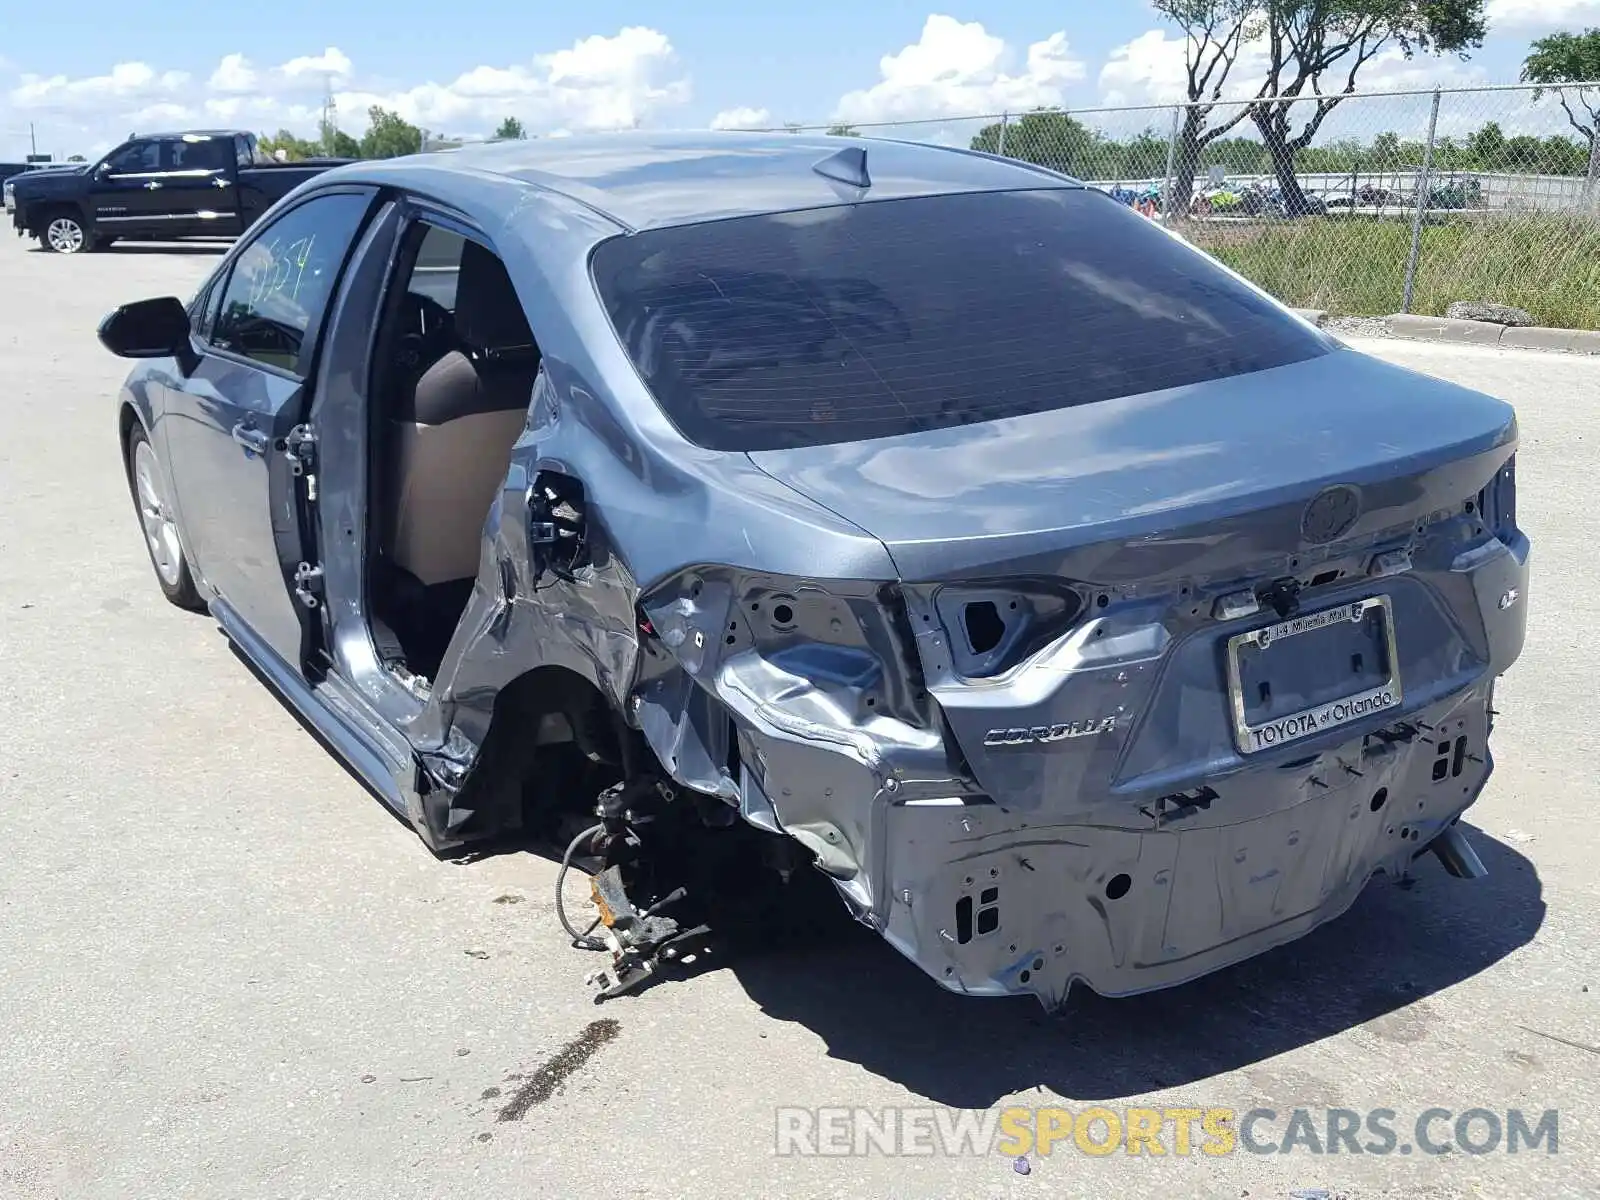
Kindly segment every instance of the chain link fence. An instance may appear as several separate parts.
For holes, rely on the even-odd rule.
[[[1170,227],[1289,304],[1345,315],[1385,315],[1399,310],[1441,316],[1453,301],[1484,301],[1524,308],[1538,325],[1600,329],[1600,87],[1599,83],[1539,88],[1516,86],[1064,111],[1054,110],[862,126],[782,126],[958,145],[1036,163],[1077,177]]]

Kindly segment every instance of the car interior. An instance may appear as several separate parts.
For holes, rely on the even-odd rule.
[[[389,296],[378,343],[371,423],[373,458],[367,608],[374,644],[386,665],[432,680],[469,599],[478,573],[482,528],[507,471],[513,445],[523,429],[541,355],[504,264],[488,247],[440,226],[418,222],[402,250],[398,277],[406,282]]]

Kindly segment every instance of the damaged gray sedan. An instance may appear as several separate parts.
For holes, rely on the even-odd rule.
[[[609,996],[711,943],[734,876],[829,881],[852,913],[950,990],[981,995],[1031,993],[1054,1009],[1077,981],[1109,996],[1174,985],[1296,938],[1346,910],[1374,875],[1404,876],[1428,849],[1456,876],[1483,872],[1457,823],[1491,774],[1492,686],[1524,644],[1528,543],[1515,518],[1515,413],[1502,401],[1385,364],[1343,346],[1151,221],[1063,175],[981,154],[880,140],[710,134],[510,143],[338,168],[309,181],[267,212],[193,296],[125,304],[100,326],[102,343],[138,363],[121,393],[118,422],[131,491],[161,589],[176,604],[209,611],[245,656],[366,784],[439,852],[537,834],[590,876],[599,914],[572,942],[610,955],[592,983]]]

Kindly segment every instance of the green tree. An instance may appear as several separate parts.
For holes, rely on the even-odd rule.
[[[1198,168],[1203,171],[1213,166],[1220,166],[1230,174],[1258,174],[1265,170],[1268,160],[1265,148],[1259,141],[1248,137],[1221,137],[1202,148],[1199,155]],[[1176,202],[1178,191],[1174,188],[1173,197]],[[1188,201],[1186,197],[1182,202],[1186,208]],[[1194,176],[1191,168],[1191,183]]]
[[[289,161],[299,161],[317,156],[323,153],[323,147],[316,142],[301,138],[286,129],[281,129],[274,135],[257,137],[257,148],[260,153],[269,157],[276,157],[278,151],[282,150]]]
[[[349,158],[359,158],[363,156],[361,146],[353,136],[339,129],[330,121],[324,120],[319,123],[319,140],[313,154],[332,157]]]
[[[1282,195],[1290,213],[1306,211],[1304,196],[1295,176],[1295,155],[1309,145],[1327,116],[1355,89],[1358,73],[1383,50],[1397,46],[1408,59],[1418,53],[1466,55],[1467,50],[1480,46],[1485,35],[1484,0],[1268,0],[1262,5],[1267,68],[1256,98],[1281,102],[1252,104],[1250,114],[1267,147]],[[1310,116],[1296,129],[1295,105],[1280,101],[1313,96]]]
[[[1184,31],[1186,48],[1186,99],[1190,102],[1181,115],[1174,160],[1175,176],[1170,188],[1170,208],[1176,212],[1187,212],[1198,170],[1213,164],[1206,159],[1206,149],[1244,120],[1250,110],[1241,106],[1216,124],[1209,123],[1244,44],[1259,35],[1262,5],[1252,0],[1155,0],[1154,9]]]
[[[1053,110],[1035,110],[1003,123],[997,121],[983,128],[969,143],[972,149],[993,154],[1001,154],[1080,177],[1094,177],[1098,150],[1104,145],[1102,137],[1068,114]]]
[[[1583,175],[1588,171],[1593,147],[1587,153],[1584,148],[1565,137],[1552,135],[1545,138],[1541,148],[1541,166],[1545,173],[1563,175]]]
[[[1494,169],[1504,164],[1506,139],[1500,125],[1496,122],[1490,121],[1467,138],[1467,148],[1468,154],[1474,165],[1480,169]]]
[[[1162,177],[1166,170],[1168,139],[1164,136],[1158,136],[1153,129],[1147,128],[1127,142],[1105,141],[1101,143],[1109,152],[1106,156],[1107,164],[1113,168],[1108,173],[1116,178],[1141,180]]]
[[[826,131],[828,135],[841,136],[860,137],[859,131],[855,126],[844,123],[840,123],[829,126]]]
[[[1600,28],[1590,28],[1580,35],[1562,31],[1534,41],[1520,73],[1522,80],[1544,85],[1600,81]],[[1571,125],[1586,142],[1589,152],[1591,181],[1600,170],[1600,89],[1553,87]],[[1575,93],[1577,108],[1585,115],[1581,119],[1569,99],[1569,93]],[[1538,99],[1545,89],[1541,87],[1534,90],[1534,100]]]
[[[1351,173],[1374,166],[1375,149],[1353,138],[1344,138],[1319,146],[1308,146],[1296,156],[1298,170],[1309,172],[1332,173]],[[1259,171],[1269,171],[1271,160],[1264,145],[1255,142],[1261,153],[1261,164]]]
[[[1450,171],[1466,169],[1470,167],[1470,159],[1466,148],[1452,136],[1446,135],[1437,138],[1433,156],[1433,165],[1435,169]]]
[[[1198,165],[1202,148],[1248,115],[1260,135],[1289,211],[1306,211],[1305,197],[1295,177],[1297,154],[1309,146],[1326,118],[1355,87],[1361,69],[1382,51],[1397,46],[1408,59],[1418,53],[1462,53],[1480,45],[1485,33],[1484,0],[1156,0],[1156,9],[1185,32],[1189,106],[1180,125],[1181,171],[1172,195],[1186,204],[1190,162]],[[1205,127],[1246,44],[1264,49],[1266,65],[1248,103],[1219,125]],[[1287,102],[1304,98],[1311,108],[1303,122],[1295,114],[1305,108]]]
[[[372,159],[389,158],[419,153],[422,147],[423,136],[421,129],[404,120],[399,114],[375,105],[369,108],[370,126],[359,142],[360,157]]]
[[[500,140],[523,140],[527,136],[524,126],[517,117],[509,116],[501,121],[494,134],[494,138]]]

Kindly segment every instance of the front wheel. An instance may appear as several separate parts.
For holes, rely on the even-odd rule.
[[[168,601],[184,609],[200,612],[205,607],[194,584],[191,572],[178,539],[177,527],[165,494],[163,479],[155,453],[142,426],[136,420],[129,434],[127,467],[131,494],[139,517],[148,553],[159,584]]]
[[[90,240],[81,218],[73,213],[61,213],[51,217],[40,235],[41,246],[62,255],[80,253],[90,246]]]

